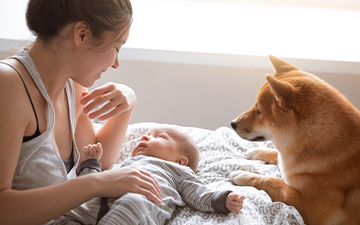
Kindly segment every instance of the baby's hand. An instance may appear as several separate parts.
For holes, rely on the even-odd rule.
[[[236,193],[232,192],[227,196],[225,205],[228,210],[234,213],[240,213],[240,212],[243,207],[243,202],[245,198],[245,197]]]
[[[85,160],[90,159],[95,159],[99,160],[101,158],[103,151],[101,143],[96,143],[98,144],[90,144],[84,147],[83,150],[83,156]]]

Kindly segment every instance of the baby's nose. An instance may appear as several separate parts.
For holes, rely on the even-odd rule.
[[[144,141],[149,141],[150,139],[150,137],[146,135],[143,135],[145,136],[141,136],[143,137],[139,140]]]

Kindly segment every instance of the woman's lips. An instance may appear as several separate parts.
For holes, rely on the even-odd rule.
[[[101,78],[102,74],[107,71],[103,71],[99,73],[95,76],[95,78],[96,80]]]
[[[101,78],[102,73],[99,73],[95,75],[95,80],[97,80]]]

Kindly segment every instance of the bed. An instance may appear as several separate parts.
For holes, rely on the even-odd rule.
[[[217,190],[230,189],[245,196],[244,207],[240,214],[232,214],[204,213],[192,209],[187,206],[177,208],[172,217],[166,224],[169,225],[220,224],[227,224],[232,225],[239,224],[243,225],[252,224],[261,225],[274,224],[278,225],[283,224],[292,224],[290,225],[304,224],[303,219],[295,208],[279,202],[272,202],[266,192],[258,190],[252,187],[246,187],[236,186],[229,180],[228,176],[231,171],[240,169],[257,173],[282,178],[279,169],[276,165],[266,164],[262,161],[248,160],[243,154],[248,150],[255,147],[274,147],[271,142],[252,142],[242,139],[231,129],[227,127],[221,127],[213,131],[194,127],[179,126],[185,131],[195,140],[200,150],[200,160],[198,169],[196,174],[205,185],[212,189]],[[157,125],[157,123],[143,122],[129,125],[121,153],[120,160],[124,160],[130,156],[132,148],[138,143],[141,136],[147,133],[150,128]],[[97,127],[102,125],[96,124]]]

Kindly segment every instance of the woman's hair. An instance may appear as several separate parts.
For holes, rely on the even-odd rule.
[[[114,33],[112,41],[116,41],[116,38],[125,27],[130,26],[133,13],[131,4],[129,0],[29,0],[26,15],[27,26],[32,33],[39,39],[47,43],[51,41],[56,37],[59,36],[66,26],[81,21],[88,25],[93,37],[95,44],[103,41],[107,33]]]

